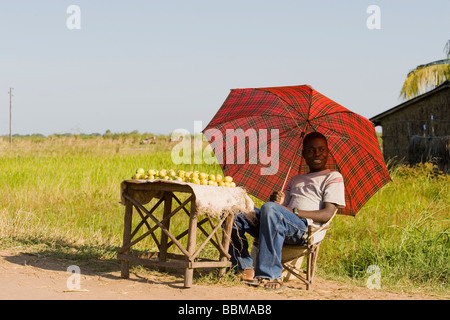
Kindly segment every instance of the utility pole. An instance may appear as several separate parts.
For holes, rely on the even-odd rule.
[[[10,98],[10,124],[9,122],[10,126],[10,144],[12,144],[12,92],[13,88],[10,88],[9,92]]]

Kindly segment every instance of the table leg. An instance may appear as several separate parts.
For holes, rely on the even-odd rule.
[[[222,245],[224,249],[228,252],[229,247],[231,240],[231,236],[232,228],[234,221],[234,214],[230,213],[232,214],[229,214],[225,221],[224,228],[222,234]],[[219,275],[221,277],[225,275],[227,267],[220,268]],[[224,262],[228,260],[228,257],[221,253],[220,256],[220,260]]]
[[[124,225],[123,242],[123,246],[124,246],[128,245],[131,241],[132,218],[133,207],[131,202],[129,200],[125,200],[125,206]],[[121,277],[124,278],[129,278],[129,272],[130,262],[127,260],[122,260],[121,263]],[[130,248],[123,253],[125,254],[130,253]]]
[[[195,197],[191,203],[191,209],[189,221],[189,226],[188,237],[187,250],[190,256],[185,259],[191,262],[195,261],[190,261],[192,257],[196,250],[196,243],[197,221],[197,215],[195,205]],[[188,288],[192,286],[193,277],[193,273],[194,269],[189,267],[185,269],[185,278],[184,287]]]
[[[167,253],[168,237],[166,233],[161,231],[161,239],[159,256],[159,260],[162,261],[166,261],[167,259]],[[164,198],[164,206],[163,219],[170,215],[172,210],[172,193],[167,191],[165,191],[163,196]],[[170,219],[169,219],[163,223],[164,226],[168,231],[170,227]],[[162,272],[166,272],[166,267],[162,267],[158,269]]]

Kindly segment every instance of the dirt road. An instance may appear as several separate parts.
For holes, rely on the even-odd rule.
[[[244,285],[207,285],[195,284],[189,289],[183,288],[183,281],[182,277],[144,274],[131,274],[130,279],[120,279],[120,271],[106,272],[95,272],[86,266],[80,266],[80,278],[74,278],[76,274],[67,272],[69,266],[76,264],[72,261],[39,256],[35,254],[23,253],[16,250],[1,250],[0,255],[0,299],[22,299],[33,300],[37,299],[62,300],[119,300],[140,299],[163,300],[262,300],[317,299],[357,299],[368,300],[422,299],[444,299],[449,298],[431,294],[415,293],[402,293],[390,291],[370,289],[342,283],[316,278],[316,284],[312,290],[306,291],[304,287],[299,281],[293,280],[288,282],[285,290],[275,292]]]

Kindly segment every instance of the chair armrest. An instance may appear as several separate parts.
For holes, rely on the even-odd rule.
[[[313,242],[313,238],[315,234],[321,231],[329,229],[329,225],[327,222],[327,224],[320,226],[322,227],[317,227],[310,225],[308,227],[307,243],[310,244],[314,243]]]
[[[319,227],[314,226],[312,225],[308,225],[307,230],[308,234],[307,235],[307,242],[308,244],[312,244],[313,242],[313,238],[315,234],[321,231],[329,229],[331,222],[336,214],[337,212],[337,207],[331,218],[325,223]]]
[[[328,223],[319,227],[314,227],[316,226],[310,225],[308,227],[308,232],[311,236],[312,235],[323,230],[329,229],[330,225]]]

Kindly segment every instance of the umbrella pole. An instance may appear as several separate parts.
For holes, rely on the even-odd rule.
[[[299,145],[297,147],[297,151],[301,143],[303,140],[310,123],[309,124],[309,120],[306,120],[306,124],[305,127],[301,133],[299,141]],[[283,183],[281,190],[282,191],[284,190],[287,180],[288,177],[291,170],[294,158],[294,156],[291,160],[291,162],[286,176]],[[298,124],[295,120],[291,113],[290,113],[289,109],[286,108],[286,109],[294,122],[295,122],[300,130],[301,130],[300,126]],[[309,119],[309,114],[311,106],[311,98],[309,102],[308,113],[306,119]]]
[[[288,171],[284,180],[281,190],[282,192],[285,188],[285,186],[291,170],[293,164],[294,156],[291,160]],[[298,146],[297,147],[297,151],[301,144],[305,135],[305,132],[302,132],[300,137]]]
[[[292,161],[293,161],[291,158],[291,163],[286,176],[283,183],[281,190],[282,191],[284,190],[286,182],[287,182],[287,179],[289,175],[292,165]]]

